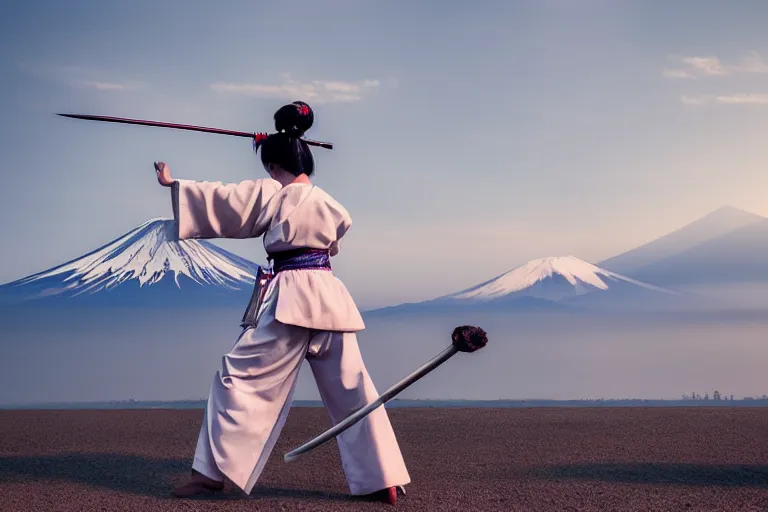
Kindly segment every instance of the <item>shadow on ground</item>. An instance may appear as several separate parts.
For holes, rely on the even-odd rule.
[[[543,480],[555,481],[564,480],[577,480],[600,481],[615,483],[658,484],[666,484],[704,486],[761,487],[768,487],[768,465],[732,465],[640,463],[633,464],[621,463],[598,463],[587,464],[559,465],[539,467],[529,471],[524,471],[521,476]]]
[[[116,491],[146,496],[171,499],[170,492],[174,486],[181,484],[190,471],[188,459],[157,459],[135,455],[129,455],[98,453],[94,454],[73,453],[50,456],[38,456],[0,457],[0,481],[7,483],[27,483],[37,481],[62,481],[104,488]],[[237,489],[227,491],[205,499],[226,500],[237,500],[257,498],[287,498],[303,500],[319,500],[348,501],[353,498],[347,494],[317,491],[308,491],[288,488],[256,487],[249,497]]]

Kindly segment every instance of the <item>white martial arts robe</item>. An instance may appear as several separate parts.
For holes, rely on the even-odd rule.
[[[251,492],[272,450],[287,417],[302,360],[308,359],[323,401],[334,425],[379,396],[362,360],[355,333],[365,328],[362,318],[345,285],[328,270],[301,269],[279,272],[269,284],[255,326],[244,330],[233,348],[222,360],[222,368],[214,378],[192,468],[217,481],[225,476],[247,493]],[[282,188],[276,180],[264,179],[231,184],[177,180],[173,187],[173,203],[179,239],[201,238],[255,238],[263,235],[266,252],[273,253],[303,248],[328,249],[332,256],[338,253],[340,240],[352,225],[348,211],[317,186],[295,183]],[[385,409],[381,407],[336,438],[351,494],[359,495],[410,483],[410,478]]]

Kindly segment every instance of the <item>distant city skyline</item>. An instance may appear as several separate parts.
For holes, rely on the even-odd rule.
[[[96,113],[246,130],[270,130],[272,113],[283,103],[302,98],[316,109],[316,124],[307,136],[335,143],[334,151],[316,150],[319,184],[349,209],[354,221],[335,266],[359,303],[370,307],[433,297],[484,281],[534,258],[571,255],[595,263],[658,238],[726,205],[768,216],[765,142],[768,138],[768,37],[762,20],[768,19],[768,4],[751,2],[646,3],[487,2],[480,5],[441,2],[440,9],[399,1],[266,4],[242,1],[207,7],[178,2],[103,3],[79,0],[64,4],[48,1],[8,4],[0,17],[0,105],[5,113],[0,123],[1,216],[0,283],[8,282],[81,256],[150,219],[171,216],[169,193],[155,183],[152,161],[166,160],[177,178],[231,181],[264,177],[247,141],[234,138],[55,118],[54,112]],[[258,263],[264,260],[260,241],[216,241],[220,246]]]

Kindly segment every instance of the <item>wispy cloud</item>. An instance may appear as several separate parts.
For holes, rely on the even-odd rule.
[[[129,91],[139,89],[147,85],[141,82],[122,82],[124,83],[89,80],[81,80],[79,81],[73,82],[73,85],[101,91]]]
[[[670,69],[666,67],[662,72],[663,77],[671,79],[696,79],[706,77],[726,76],[740,74],[768,73],[768,64],[758,52],[753,52],[739,60],[738,64],[726,65],[716,56],[668,56],[684,66]]]
[[[684,69],[664,69],[662,74],[665,78],[674,79],[694,79],[697,77],[689,71]]]
[[[762,94],[745,94],[723,95],[706,95],[682,96],[681,101],[684,105],[693,106],[702,106],[715,104],[724,105],[768,105],[768,93]]]
[[[380,85],[380,81],[370,79],[353,82],[316,80],[309,82],[301,82],[293,79],[288,75],[284,75],[282,84],[248,83],[217,82],[210,85],[211,90],[221,93],[237,94],[298,100],[312,101],[316,103],[327,103],[354,102],[362,100],[367,94],[378,91]]]
[[[747,56],[741,59],[740,63],[733,69],[738,72],[749,73],[758,73],[763,74],[768,73],[768,64],[759,53],[753,51]]]
[[[45,80],[75,88],[88,89],[109,92],[124,92],[137,90],[149,86],[146,82],[131,80],[124,80],[121,73],[113,71],[98,70],[82,66],[68,65],[22,65],[23,69]]]
[[[729,65],[724,64],[718,57],[712,56],[703,57],[699,56],[690,57],[672,56],[668,57],[683,64],[683,67],[663,70],[662,75],[669,79],[686,79],[695,80],[707,77],[719,77],[752,74],[768,74],[768,62],[757,52],[753,51],[733,64]],[[687,94],[680,97],[681,103],[686,106],[697,107],[712,105],[768,105],[768,94],[762,93],[738,93],[722,94]]]
[[[105,82],[95,81],[82,81],[81,83],[83,86],[99,90],[124,90],[125,86],[121,84]]]
[[[711,98],[702,95],[696,96],[692,96],[682,95],[681,98],[681,102],[685,105],[693,106],[697,106],[704,105],[711,102]]]
[[[713,76],[724,76],[731,73],[721,62],[719,58],[712,56],[705,57],[695,56],[687,57],[670,56],[670,57],[685,65],[681,68],[669,69],[663,69],[663,77],[674,79],[696,79],[700,77]]]
[[[736,94],[738,95],[722,96],[717,96],[715,100],[717,103],[742,105],[751,104],[768,105],[768,94]]]

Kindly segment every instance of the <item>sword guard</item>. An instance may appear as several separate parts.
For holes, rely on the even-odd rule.
[[[268,134],[263,132],[256,132],[253,136],[253,148],[254,152],[258,151],[259,148],[261,144],[265,141],[268,136]]]

